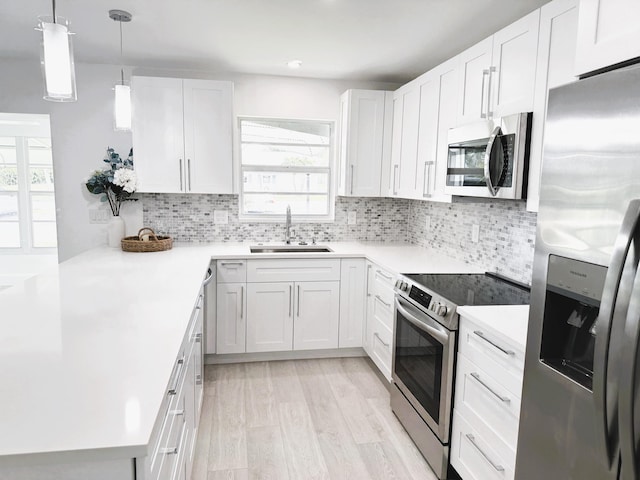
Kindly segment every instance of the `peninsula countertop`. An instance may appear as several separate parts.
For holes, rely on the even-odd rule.
[[[418,246],[352,242],[327,244],[334,252],[319,254],[250,254],[249,244],[214,244],[178,245],[170,251],[149,253],[127,253],[114,248],[101,247],[76,256],[23,283],[0,292],[0,383],[3,399],[0,410],[0,467],[36,459],[45,463],[51,455],[72,461],[85,455],[94,458],[136,457],[145,455],[173,367],[205,274],[211,258],[290,258],[365,257],[394,272],[466,273],[478,269]]]

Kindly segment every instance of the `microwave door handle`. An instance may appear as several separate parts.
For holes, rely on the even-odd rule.
[[[638,437],[640,433],[635,428],[635,400],[638,388],[636,381],[636,376],[640,352],[639,344],[640,340],[640,270],[636,270],[635,280],[625,324],[624,337],[624,343],[622,349],[622,360],[621,365],[625,366],[624,370],[627,375],[626,382],[622,377],[619,381],[619,422],[620,444],[622,463],[622,470],[626,478],[638,478],[639,471],[637,462],[638,454]]]
[[[609,466],[617,455],[618,437],[616,412],[617,404],[616,392],[608,390],[608,385],[612,385],[616,389],[616,369],[611,369],[612,378],[608,378],[609,369],[610,353],[615,354],[619,346],[611,344],[613,327],[623,328],[623,325],[617,325],[620,321],[620,312],[624,307],[622,298],[618,298],[620,290],[625,291],[623,278],[624,268],[640,219],[640,199],[635,199],[630,202],[621,225],[614,247],[604,284],[599,313],[596,323],[596,339],[594,352],[593,394],[597,415],[596,422],[597,436],[602,444],[601,450],[605,452]]]
[[[491,177],[491,171],[492,161],[496,158],[493,154],[494,145],[496,141],[499,141],[499,137],[501,133],[501,127],[497,125],[494,129],[491,134],[485,151],[484,168],[484,174],[486,181],[487,187],[494,198],[496,196],[500,187],[497,185],[493,185],[493,181]]]

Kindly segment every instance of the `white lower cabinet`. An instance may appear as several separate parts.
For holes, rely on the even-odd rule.
[[[363,346],[363,328],[364,324],[366,303],[365,296],[366,274],[365,263],[365,259],[342,259],[341,264],[340,295],[340,313],[339,336],[338,346],[342,348]]]
[[[451,463],[464,480],[514,479],[521,399],[521,390],[524,367],[523,363],[524,347],[483,322],[461,315],[455,390],[451,445]]]
[[[217,284],[217,315],[216,352],[219,354],[242,353],[246,351],[245,339],[246,331],[246,284],[232,283]]]
[[[391,381],[392,351],[394,312],[393,302],[394,292],[393,288],[395,276],[394,274],[368,261],[367,268],[366,304],[367,306],[365,336],[364,348],[367,353],[387,380]]]
[[[295,315],[293,337],[293,350],[301,350],[338,348],[338,332],[340,301],[340,281],[330,281],[328,282],[300,282],[295,284]]]
[[[247,315],[246,352],[252,352],[287,351],[293,349],[293,320],[294,286],[293,282],[249,283],[247,287]]]

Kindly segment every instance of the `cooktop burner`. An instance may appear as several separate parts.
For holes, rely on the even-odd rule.
[[[467,305],[528,305],[530,301],[529,287],[489,274],[403,274],[407,278],[431,291],[436,293],[458,306]]]

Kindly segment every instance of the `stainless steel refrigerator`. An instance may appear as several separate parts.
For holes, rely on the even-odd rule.
[[[516,480],[599,480],[640,478],[639,462],[640,414],[638,341],[640,336],[640,162],[640,65],[594,76],[551,91],[549,97],[530,311],[516,468]]]

